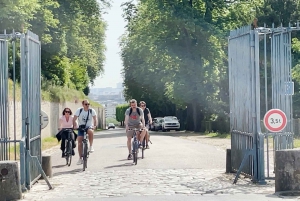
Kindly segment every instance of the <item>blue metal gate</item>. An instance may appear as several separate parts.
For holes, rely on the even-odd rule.
[[[20,151],[19,155],[20,163],[20,169],[21,183],[23,190],[31,189],[33,183],[35,183],[42,175],[51,189],[52,188],[41,167],[42,158],[41,153],[41,45],[38,36],[28,30],[26,34],[16,33],[8,34],[4,30],[4,34],[0,34],[0,65],[1,69],[0,80],[1,93],[0,102],[0,152],[0,160],[11,160],[11,152],[14,152],[14,160],[18,160],[17,155],[17,146],[19,143]],[[13,76],[13,86],[12,90],[13,94],[14,111],[13,120],[14,127],[13,135],[9,129],[10,125],[9,118],[9,105],[8,101],[9,97],[9,77],[8,73],[9,65],[9,50],[11,47],[12,53],[11,60],[13,64],[12,66]],[[17,81],[15,77],[16,71],[16,51],[20,52],[20,65],[21,89],[22,95],[21,99],[22,103],[22,117],[16,116],[16,90],[15,86]],[[16,132],[16,126],[17,118],[21,118],[22,124],[22,137],[18,139]],[[16,42],[20,43],[20,49],[16,50]],[[12,147],[15,151],[10,151]]]
[[[41,106],[41,49],[40,51],[41,45],[38,36],[33,33],[28,31],[25,36],[21,38],[21,73],[22,99],[22,135],[26,140],[25,166],[26,172],[26,185],[29,190],[32,184],[36,182],[41,176],[38,165],[41,164]],[[38,162],[31,160],[32,156],[37,158]]]
[[[291,74],[291,32],[294,30],[300,30],[298,22],[297,27],[289,27],[269,28],[263,27],[252,29],[251,26],[246,26],[230,32],[228,51],[229,57],[229,77],[230,111],[231,145],[231,158],[232,170],[237,171],[236,182],[239,174],[242,173],[251,176],[254,182],[265,183],[265,170],[264,143],[265,137],[267,142],[267,154],[266,161],[268,178],[269,176],[269,136],[273,136],[273,144],[274,150],[293,148],[292,101],[292,90],[293,86]],[[276,133],[262,132],[261,123],[264,113],[271,109],[282,109],[286,113],[287,119],[287,126],[282,132]],[[271,70],[271,78],[272,79],[268,79],[268,74]],[[268,87],[268,80],[271,81],[271,87]],[[260,81],[264,81],[264,85],[261,85]]]

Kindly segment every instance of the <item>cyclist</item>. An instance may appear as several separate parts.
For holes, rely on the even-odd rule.
[[[145,129],[146,127],[145,131],[146,129],[145,133],[147,134],[145,134],[146,140],[146,149],[149,149],[149,147],[148,143],[150,138],[149,129],[149,124],[152,124],[152,119],[151,114],[149,108],[146,108],[146,103],[143,101],[141,101],[140,104],[140,108],[142,108],[144,115],[145,122],[146,124]]]
[[[129,153],[128,157],[128,161],[132,159],[131,146],[131,140],[133,136],[133,131],[128,129],[138,128],[136,129],[144,129],[145,125],[145,123],[143,111],[141,108],[137,107],[137,101],[134,99],[133,98],[130,102],[130,108],[127,109],[125,113],[125,122],[127,138],[127,145]],[[140,139],[143,139],[145,135],[145,132],[141,132],[140,134],[138,131],[137,136],[137,138],[140,142],[140,147],[142,143],[142,140]]]
[[[74,116],[73,121],[73,125],[75,125],[75,128],[88,128],[87,132],[88,134],[90,146],[89,148],[89,152],[94,152],[93,145],[93,134],[97,124],[97,116],[96,111],[92,108],[90,108],[90,104],[88,100],[83,100],[82,103],[83,108],[78,108]],[[80,130],[78,132],[78,146],[79,160],[76,165],[81,165],[83,161],[82,160],[82,143],[84,132]],[[79,126],[77,125],[76,121],[78,118],[78,122]]]
[[[67,138],[68,134],[67,132],[62,130],[62,129],[67,128],[73,128],[73,119],[72,112],[70,108],[65,108],[62,113],[62,115],[59,120],[59,128],[58,130],[60,131],[56,136],[59,141],[62,140],[61,145],[62,154],[62,158],[66,157],[65,156],[65,141]],[[76,146],[75,142],[77,137],[77,136],[73,131],[71,135],[72,139],[72,144],[73,148],[72,151],[72,155],[75,155],[74,149]]]

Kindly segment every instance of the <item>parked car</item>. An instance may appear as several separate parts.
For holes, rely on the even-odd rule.
[[[162,129],[161,124],[162,126],[162,121],[163,117],[155,117],[157,118],[153,118],[152,123],[153,121],[151,128],[152,131],[158,131]]]
[[[112,128],[115,129],[115,125],[113,123],[109,123],[108,125],[108,129]]]
[[[176,118],[178,117],[172,116],[165,116],[162,120],[162,130],[163,132],[173,130],[180,131],[180,124],[178,119]]]

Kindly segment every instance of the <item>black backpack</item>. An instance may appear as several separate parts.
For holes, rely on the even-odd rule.
[[[92,109],[89,109],[88,112],[88,116],[90,112],[92,115]],[[79,117],[83,109],[84,108],[81,108],[78,116]]]
[[[136,107],[138,115],[140,116],[140,110],[141,109],[137,108]],[[132,108],[130,106],[130,110],[129,115],[130,116],[132,112]]]

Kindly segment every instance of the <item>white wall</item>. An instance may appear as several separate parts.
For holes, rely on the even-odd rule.
[[[48,114],[49,118],[49,123],[46,128],[42,129],[42,138],[46,137],[53,136],[57,133],[58,125],[58,120],[61,115],[64,108],[67,107],[71,109],[73,113],[74,114],[77,109],[82,106],[81,103],[70,103],[72,102],[59,103],[47,102],[43,101],[41,104],[41,109]],[[16,128],[16,132],[14,132],[14,112],[13,101],[11,101],[9,105],[9,131],[11,140],[15,139],[14,138],[14,133],[16,133],[16,138],[17,140],[21,139],[22,133],[22,111],[21,102],[16,102],[16,111],[15,109],[16,116],[15,120]],[[105,112],[103,108],[93,108],[96,110],[98,118],[98,127],[101,128],[105,128]]]

